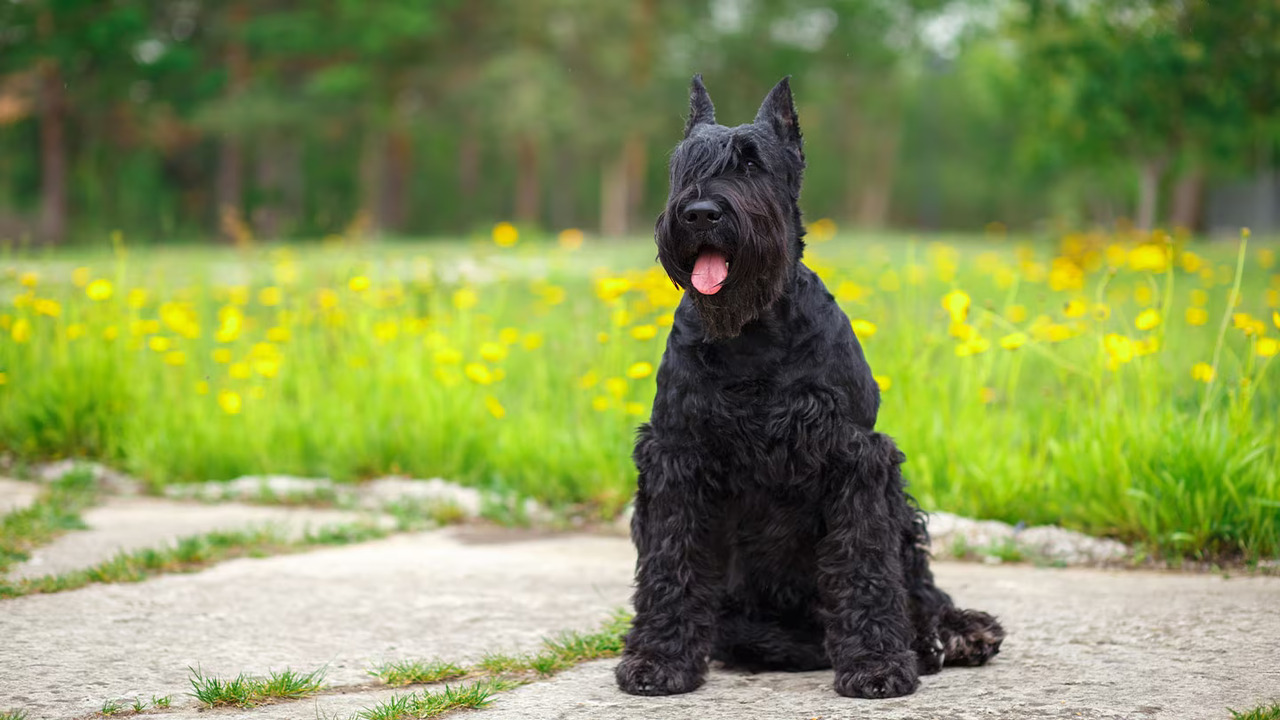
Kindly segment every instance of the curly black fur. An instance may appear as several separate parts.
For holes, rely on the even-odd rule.
[[[801,263],[803,228],[797,203],[805,160],[788,80],[771,90],[754,122],[731,129],[715,123],[713,105],[699,77],[694,77],[686,136],[672,156],[670,200],[656,227],[659,259],[675,284],[685,289],[657,378],[658,389],[650,423],[640,428],[634,454],[639,476],[632,535],[638,550],[636,617],[615,675],[621,689],[634,694],[664,695],[691,691],[702,685],[710,658],[753,670],[805,670],[835,667],[835,690],[845,696],[881,698],[909,694],[918,687],[918,677],[951,665],[980,665],[998,652],[1004,631],[990,614],[956,609],[949,596],[935,586],[929,569],[925,520],[905,490],[899,466],[905,459],[889,437],[874,431],[880,393],[849,322],[817,276]],[[719,292],[704,296],[690,282],[694,261],[709,247],[729,257],[729,273]],[[698,230],[679,220],[688,203],[708,197],[725,212],[715,227]]]

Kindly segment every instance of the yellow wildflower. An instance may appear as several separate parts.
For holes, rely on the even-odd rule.
[[[877,330],[877,326],[872,322],[862,319],[856,319],[851,321],[851,326],[856,336],[860,339],[866,339],[874,336]]]
[[[1069,318],[1079,318],[1084,316],[1088,311],[1088,304],[1080,300],[1071,300],[1064,306],[1064,315]]]
[[[149,339],[148,343],[148,347],[155,352],[160,353],[167,352],[172,346],[172,342],[169,338],[162,336],[154,336]]]
[[[624,407],[626,413],[635,416],[640,416],[644,415],[646,408],[642,403],[636,402],[627,402]]]
[[[623,397],[627,391],[627,383],[625,379],[618,377],[613,377],[606,380],[604,384],[606,391],[612,395],[619,398]]]
[[[942,304],[951,316],[953,323],[963,323],[967,316],[971,301],[969,295],[962,291],[958,290],[953,290],[943,297]]]
[[[21,274],[19,280],[21,285],[28,288],[34,288],[38,285],[39,279],[38,275],[34,272],[27,271]]]
[[[1147,331],[1156,327],[1160,324],[1161,320],[1159,311],[1155,309],[1149,308],[1138,315],[1135,321],[1135,327],[1140,330]]]
[[[462,361],[462,353],[454,348],[445,346],[434,351],[433,358],[436,364],[443,365],[456,365]]]
[[[105,279],[98,279],[89,283],[85,289],[86,295],[92,300],[96,302],[104,301],[110,298],[113,293],[113,287],[111,282]]]
[[[1207,363],[1201,362],[1197,362],[1193,367],[1191,372],[1193,379],[1203,382],[1208,383],[1214,380],[1216,373],[1213,367]]]
[[[495,225],[492,231],[492,238],[495,244],[501,247],[512,247],[518,242],[519,236],[517,228],[509,222],[500,222]]]
[[[1241,331],[1247,336],[1260,336],[1265,333],[1266,327],[1264,322],[1253,317],[1248,313],[1234,313],[1232,317],[1234,326]]]
[[[1258,339],[1255,350],[1257,355],[1269,358],[1275,356],[1280,349],[1280,342],[1274,338],[1264,337]]]
[[[50,299],[40,299],[38,298],[33,301],[33,307],[37,314],[44,315],[51,317],[60,317],[62,312],[62,307],[57,301]]]
[[[562,230],[558,235],[558,243],[561,248],[568,250],[576,250],[582,246],[584,239],[584,234],[581,230],[574,228]]]
[[[119,335],[119,326],[111,325],[103,329],[102,336],[104,340],[109,341],[115,340]]]
[[[658,329],[653,325],[649,324],[644,325],[639,325],[632,328],[631,335],[638,340],[649,340],[655,338]]]
[[[1028,338],[1026,334],[1021,332],[1017,332],[1003,336],[1000,341],[1000,344],[1003,349],[1010,350],[1016,350],[1026,344]]]
[[[0,371],[0,386],[6,385],[8,381],[8,376],[6,372]]]
[[[485,342],[480,345],[479,352],[482,358],[489,362],[494,363],[500,362],[506,358],[508,353],[507,349],[503,344],[492,342]]]
[[[217,363],[222,364],[226,364],[230,362],[232,358],[232,354],[230,350],[225,348],[217,348],[212,353],[212,359]]]
[[[1278,328],[1280,328],[1280,312],[1274,310],[1272,316],[1273,324]]]
[[[820,218],[809,225],[807,236],[816,243],[820,243],[828,241],[834,237],[837,231],[837,227],[835,222],[829,218]]]
[[[955,351],[956,356],[961,357],[966,357],[984,353],[990,346],[989,341],[979,335],[975,334],[962,343],[956,346]]]
[[[543,337],[541,333],[532,332],[526,334],[523,339],[523,347],[527,350],[536,350],[543,345]]]
[[[1130,362],[1134,356],[1133,341],[1128,337],[1111,332],[1104,337],[1104,348],[1109,357],[1111,369],[1115,369],[1116,365]]]
[[[601,331],[597,333],[597,341],[602,344],[608,343],[610,339],[609,333]]]
[[[1133,250],[1128,256],[1128,262],[1131,269],[1137,271],[1165,272],[1167,265],[1167,252],[1165,248],[1154,244],[1143,244]]]
[[[596,286],[596,294],[603,302],[611,302],[627,292],[631,289],[631,283],[626,277],[605,277],[597,281]]]
[[[316,301],[320,308],[326,310],[330,310],[337,306],[339,302],[339,295],[334,291],[327,288],[323,288],[317,292]]]
[[[235,379],[248,379],[252,373],[250,366],[247,362],[237,362],[230,365],[228,372],[229,376]]]
[[[185,353],[179,350],[174,350],[165,354],[164,359],[165,363],[172,366],[181,366],[186,364],[187,359]]]
[[[892,384],[891,377],[884,375],[875,375],[874,380],[877,384],[881,392],[886,392],[891,388]]]
[[[270,378],[276,377],[279,371],[280,361],[278,357],[261,357],[253,360],[253,370],[263,377]]]
[[[484,402],[486,408],[495,419],[502,419],[506,416],[506,411],[502,404],[494,397],[490,395],[485,395]]]
[[[592,401],[592,405],[593,409],[599,412],[602,412],[608,409],[611,403],[610,399],[605,396],[595,396]]]
[[[499,341],[505,345],[514,345],[520,341],[520,332],[517,328],[511,327],[505,327],[499,333]]]
[[[598,374],[594,371],[589,371],[579,378],[579,387],[586,389],[594,387],[599,381]]]
[[[1203,307],[1188,307],[1185,312],[1185,317],[1186,321],[1189,325],[1196,326],[1204,325],[1208,320],[1208,313]]]
[[[357,275],[350,278],[348,282],[348,286],[351,291],[359,293],[363,292],[369,289],[371,285],[371,281],[367,276],[361,275]],[[336,297],[334,303],[336,305]]]
[[[266,334],[267,339],[271,342],[276,343],[284,343],[290,340],[291,336],[291,332],[288,328],[281,326],[276,326],[269,329]]]
[[[230,390],[222,390],[218,395],[217,400],[219,405],[226,414],[233,415],[240,413],[242,406],[242,400],[239,394]]]
[[[395,320],[382,320],[374,323],[373,328],[374,339],[380,343],[386,343],[395,340],[399,332],[399,326]]]
[[[652,374],[653,370],[652,363],[642,361],[632,364],[628,369],[627,376],[633,379],[642,379],[647,377]]]
[[[1028,312],[1026,307],[1020,304],[1009,307],[1006,313],[1006,317],[1010,322],[1017,323],[1022,323],[1028,318]]]
[[[1207,305],[1209,298],[1208,293],[1202,289],[1197,288],[1190,291],[1190,300],[1193,306],[1202,307]]]
[[[210,390],[209,382],[202,380],[195,383],[195,392],[199,395],[207,395]]]
[[[73,341],[78,339],[86,334],[87,330],[86,326],[81,323],[73,323],[66,327],[66,336],[69,341]]]
[[[468,379],[477,384],[482,385],[487,385],[493,382],[492,374],[486,366],[480,363],[469,363],[464,366],[464,373]]]
[[[261,305],[270,307],[279,305],[283,296],[280,288],[273,286],[269,286],[262,289],[259,293],[258,298]]]
[[[478,302],[478,296],[475,290],[465,287],[454,292],[452,299],[454,307],[460,310],[468,310],[475,307]]]

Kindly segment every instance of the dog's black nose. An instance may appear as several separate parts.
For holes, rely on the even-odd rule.
[[[681,219],[684,224],[696,230],[709,230],[720,221],[722,214],[721,208],[715,201],[707,199],[701,199],[686,205],[681,212]]]

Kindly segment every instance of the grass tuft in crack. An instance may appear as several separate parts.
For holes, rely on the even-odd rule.
[[[393,686],[401,686],[415,684],[426,684],[459,678],[467,675],[467,670],[454,663],[437,660],[428,661],[412,660],[404,660],[380,665],[370,670],[369,674],[377,677],[387,684]]]
[[[25,711],[17,710],[10,710],[8,711],[0,711],[0,720],[28,720],[28,715]]]
[[[446,686],[442,691],[417,693],[397,696],[358,713],[356,717],[362,720],[412,720],[435,717],[449,711],[464,707],[481,707],[488,703],[492,694],[523,685],[538,677],[548,677],[584,661],[616,656],[622,651],[624,638],[632,620],[632,614],[618,609],[598,631],[592,633],[566,632],[544,640],[544,650],[530,655],[487,654],[472,668],[464,669],[456,665],[434,661],[427,663],[402,662],[397,665],[426,668],[450,668],[468,676],[482,676],[476,682],[456,687]],[[382,665],[370,672],[393,684],[386,673],[390,665]],[[415,682],[433,682],[406,680],[404,684]]]
[[[1280,702],[1260,706],[1249,711],[1244,712],[1240,712],[1230,709],[1232,720],[1280,720]]]
[[[68,530],[83,529],[85,525],[79,513],[95,504],[98,497],[96,482],[91,472],[84,468],[76,468],[49,484],[31,505],[0,517],[0,574],[6,572],[11,566],[28,558],[31,549],[51,541]]]
[[[321,692],[325,687],[323,680],[326,668],[320,668],[305,674],[290,670],[270,673],[267,678],[256,678],[241,674],[233,679],[226,680],[204,675],[199,668],[189,668],[194,696],[208,707],[233,706],[244,708],[253,706],[272,699],[294,699]]]
[[[457,686],[446,686],[441,690],[432,692],[426,691],[396,696],[371,708],[362,711],[355,716],[364,720],[402,720],[434,718],[454,710],[466,708],[481,708],[489,704],[494,694],[516,687],[522,683],[517,681],[489,678]]]

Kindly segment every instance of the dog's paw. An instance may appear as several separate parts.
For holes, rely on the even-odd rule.
[[[693,691],[703,684],[706,670],[705,664],[678,660],[657,660],[641,654],[626,654],[616,667],[615,674],[619,688],[625,692],[633,695],[656,696],[679,694]]]
[[[927,637],[916,639],[915,650],[917,661],[917,671],[920,676],[935,674],[941,671],[944,665],[945,655],[943,642],[936,633]]]
[[[940,628],[940,634],[944,644],[945,664],[949,666],[977,666],[984,665],[999,652],[1004,636],[1004,630],[993,616],[980,611],[953,609],[944,614]]]
[[[844,668],[836,668],[835,691],[845,697],[880,699],[904,696],[913,693],[919,686],[915,653],[905,653],[876,660],[866,661]]]

